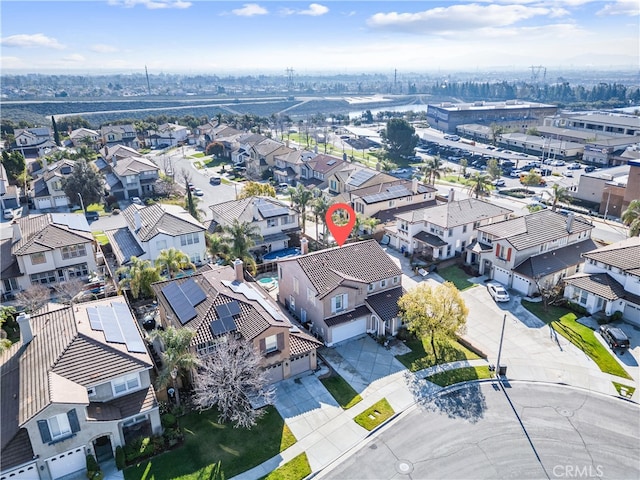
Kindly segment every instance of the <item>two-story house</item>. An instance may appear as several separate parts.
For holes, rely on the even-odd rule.
[[[150,377],[152,363],[138,328],[123,297],[113,297],[108,299],[80,304],[33,316],[21,314],[18,318],[21,339],[2,355],[0,364],[1,376],[0,396],[1,428],[0,477],[4,479],[57,479],[86,471],[86,454],[93,454],[100,462],[113,458],[115,448],[137,437],[161,433],[159,409]]]
[[[328,192],[333,195],[339,195],[354,190],[397,180],[397,178],[383,172],[351,163],[345,162],[342,169],[330,172],[327,176],[328,186]],[[348,201],[348,196],[345,196],[343,200]]]
[[[339,158],[323,154],[318,154],[307,160],[300,166],[300,180],[306,187],[316,187],[322,190],[326,189],[329,185],[329,179],[333,173],[337,172],[343,169],[347,162]]]
[[[578,272],[583,262],[581,254],[593,249],[595,245],[591,239],[591,232],[594,227],[587,219],[571,214],[567,216],[548,210],[543,210],[517,218],[478,227],[477,241],[467,247],[467,263],[476,263],[481,273],[524,295],[531,295],[539,291],[540,287],[554,286],[564,278]]]
[[[632,237],[622,241],[583,253],[582,256],[585,260],[583,271],[565,278],[565,297],[585,307],[590,314],[601,312],[608,316],[618,311],[622,313],[623,319],[635,325],[640,327],[640,237]]]
[[[117,263],[121,265],[127,264],[132,255],[141,259],[154,261],[159,255],[161,251],[171,248],[175,248],[185,253],[194,264],[198,265],[206,261],[207,257],[205,238],[205,227],[185,210],[178,206],[165,204],[157,204],[146,206],[132,204],[122,212],[127,223],[126,227],[105,231],[115,254]]]
[[[276,158],[284,156],[296,150],[289,147],[278,141],[267,138],[265,140],[254,144],[251,153],[249,160],[246,164],[247,174],[255,178],[261,178],[263,173],[268,169],[274,170],[276,163]]]
[[[211,229],[215,230],[218,226],[223,227],[232,225],[236,219],[240,222],[246,222],[257,226],[262,236],[261,240],[256,241],[256,245],[252,248],[252,252],[259,258],[267,253],[280,251],[289,247],[290,243],[294,245],[298,244],[297,235],[300,229],[299,224],[299,214],[285,203],[275,198],[258,196],[254,196],[238,200],[229,201],[210,206],[213,217]]]
[[[56,147],[52,137],[52,131],[47,127],[37,127],[25,129],[14,129],[14,142],[11,146],[11,151],[19,151],[25,157],[39,157],[45,155],[48,150]]]
[[[73,279],[87,279],[90,273],[97,271],[96,256],[96,244],[84,214],[50,213],[19,218],[14,221],[12,238],[4,241],[10,243],[10,253],[11,263],[2,270],[2,294],[15,293],[37,283],[50,286]],[[3,248],[2,255],[6,253]]]
[[[20,188],[16,185],[10,185],[6,170],[3,164],[0,164],[0,204],[3,210],[6,209],[14,209],[19,207]]]
[[[447,203],[400,213],[395,216],[395,225],[385,228],[386,233],[390,236],[392,246],[399,250],[427,258],[431,260],[444,260],[461,254],[477,238],[477,227],[508,219],[513,211],[484,201],[471,198],[457,201],[452,200]]]
[[[137,137],[137,133],[134,126],[130,124],[124,125],[109,125],[101,127],[100,134],[101,141],[103,146],[110,146],[119,144],[134,148],[139,148],[139,142]]]
[[[315,153],[304,150],[289,149],[285,153],[276,155],[274,157],[275,164],[273,168],[273,172],[274,180],[278,183],[287,183],[292,186],[297,185],[297,182],[303,179],[302,173],[305,169],[307,162],[316,156]]]
[[[186,127],[175,123],[166,123],[159,126],[157,130],[148,130],[148,138],[151,145],[154,146],[164,145],[173,146],[186,142],[191,131]]]
[[[235,137],[239,136],[242,132],[225,124],[219,124],[216,122],[209,122],[196,128],[194,133],[196,145],[204,149],[212,142],[219,141],[222,143],[227,142]]]
[[[252,343],[262,356],[262,366],[267,370],[270,380],[274,382],[313,370],[317,367],[316,349],[322,344],[292,324],[280,308],[256,282],[245,281],[242,261],[236,259],[233,266],[215,266],[210,264],[202,270],[187,278],[155,283],[151,285],[157,296],[162,324],[179,328],[189,328],[196,331],[190,346],[200,357],[209,354],[230,336],[239,336]]]
[[[159,178],[159,167],[149,159],[139,156],[127,156],[122,159],[115,155],[112,158],[110,172],[105,174],[105,179],[111,195],[114,195],[118,200],[127,199],[134,197],[139,197],[143,198],[154,195],[155,189],[155,185]]]
[[[401,271],[375,240],[371,240],[349,244],[339,247],[308,253],[306,239],[300,242],[303,255],[278,261],[279,301],[305,324],[329,346],[355,338],[370,332],[379,335],[395,335],[400,324],[397,303],[403,292]]]
[[[86,146],[91,148],[95,148],[98,144],[100,140],[100,134],[98,131],[82,127],[74,130],[70,132],[69,137],[74,147]]]
[[[34,207],[41,210],[68,206],[71,204],[78,204],[77,199],[70,201],[62,188],[63,180],[71,174],[76,163],[75,161],[64,159],[49,166],[45,169],[38,171],[39,175],[33,181],[30,193],[34,203]]]
[[[248,132],[249,133],[244,133],[235,138],[232,147],[231,158],[234,164],[239,165],[247,165],[251,163],[259,162],[259,157],[254,148],[255,145],[269,138],[264,135]]]

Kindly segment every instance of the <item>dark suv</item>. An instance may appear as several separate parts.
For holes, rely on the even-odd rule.
[[[619,328],[612,325],[601,325],[599,331],[601,335],[608,343],[612,349],[618,348],[621,349],[628,349],[630,346],[630,342],[628,336]]]

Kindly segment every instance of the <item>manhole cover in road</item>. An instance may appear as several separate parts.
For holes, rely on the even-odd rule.
[[[561,415],[565,417],[572,417],[574,412],[571,410],[564,408],[560,408],[555,410]]]
[[[407,475],[411,473],[414,469],[413,464],[407,460],[398,460],[400,461],[396,462],[395,467],[398,473]]]

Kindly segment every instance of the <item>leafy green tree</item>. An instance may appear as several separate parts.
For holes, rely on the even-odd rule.
[[[460,173],[462,173],[463,177],[466,175],[468,164],[468,160],[464,158],[460,161],[461,172],[459,170],[458,177],[459,179]]]
[[[290,187],[288,191],[291,197],[292,206],[294,206],[300,214],[302,233],[304,236],[306,224],[306,209],[309,204],[314,198],[314,191],[307,189],[303,184],[298,184],[297,188]]]
[[[318,229],[319,221],[322,222],[323,230],[322,229],[323,237],[323,244],[326,240],[326,233],[327,229],[326,218],[326,214],[332,203],[324,194],[321,194],[312,201],[312,211],[314,215],[315,219],[316,231],[316,239],[318,239]]]
[[[532,168],[528,173],[521,177],[521,184],[528,186],[537,186],[542,184],[543,182],[542,176],[537,173]]]
[[[490,181],[488,176],[480,173],[475,173],[471,178],[471,183],[469,189],[472,194],[474,194],[476,199],[480,196],[484,196],[488,191],[490,187]]]
[[[170,326],[164,330],[154,330],[152,336],[154,340],[158,338],[162,345],[161,357],[162,363],[162,368],[157,379],[157,387],[162,388],[172,385],[175,393],[176,405],[180,406],[180,398],[177,383],[178,376],[182,373],[196,367],[200,364],[198,357],[191,351],[191,341],[195,335],[195,331],[189,328],[184,327],[179,329]]]
[[[631,237],[640,235],[640,200],[636,199],[631,201],[627,209],[623,213],[621,219],[625,225],[629,226],[629,236]]]
[[[104,181],[102,175],[93,168],[84,160],[78,160],[75,165],[71,174],[62,180],[62,187],[70,202],[75,203],[79,198],[80,193],[85,207],[91,204],[100,202],[104,193],[104,189],[103,185]]]
[[[243,188],[238,197],[240,199],[246,198],[254,196],[266,196],[276,198],[276,193],[275,189],[271,184],[249,181],[245,183]]]
[[[221,259],[225,261],[225,264],[229,260],[230,248],[229,244],[222,237],[216,233],[211,234],[206,234],[206,238],[207,248],[209,253],[214,260],[217,258]]]
[[[391,158],[395,160],[413,155],[416,146],[419,138],[415,133],[415,130],[406,120],[398,118],[393,118],[388,121],[385,129],[381,132],[381,136],[385,144],[388,153]]]
[[[11,339],[7,338],[7,334],[4,328],[4,324],[15,315],[16,311],[14,307],[8,306],[0,306],[0,354],[9,348],[12,344]]]
[[[195,271],[196,268],[194,264],[184,252],[173,247],[172,248],[161,250],[155,263],[160,272],[166,271],[170,278],[174,278],[179,273],[183,272],[188,269],[192,269]]]
[[[497,145],[498,140],[501,135],[505,132],[505,127],[501,125],[495,123],[490,124],[492,144]]]
[[[499,165],[498,160],[494,158],[492,158],[488,160],[487,165],[487,172],[492,180],[494,180],[500,178],[502,174],[502,170]]]
[[[220,157],[224,152],[224,146],[222,143],[218,142],[213,142],[209,144],[206,147],[205,151],[206,155],[212,155],[216,157]]]
[[[445,171],[444,167],[439,156],[435,156],[427,161],[425,166],[423,170],[425,175],[425,181],[430,184],[434,185],[436,180],[441,178],[441,176]]]
[[[556,183],[552,187],[551,191],[552,205],[552,211],[556,212],[557,203],[570,203],[573,198],[568,189]]]
[[[255,274],[257,268],[255,260],[251,254],[250,250],[262,236],[257,225],[246,222],[241,222],[237,219],[234,219],[232,224],[223,227],[223,239],[230,245],[230,255],[233,259],[238,258],[242,260],[246,268],[251,274]]]
[[[26,166],[25,158],[20,152],[14,151],[10,153],[4,149],[2,152],[2,163],[5,169],[10,180],[14,180],[18,179],[20,175],[24,173]]]
[[[429,337],[434,357],[437,364],[438,354],[435,343],[436,338],[453,339],[457,335],[463,333],[466,326],[466,321],[468,314],[468,310],[458,289],[450,282],[433,287],[426,283],[422,283],[402,296],[398,302],[401,317],[406,324],[408,329],[421,339]]]
[[[143,298],[150,298],[155,295],[150,285],[161,280],[159,269],[153,266],[149,260],[142,260],[135,256],[132,256],[129,265],[120,267],[115,273],[122,277],[119,281],[121,287],[129,289],[133,298],[138,299],[142,293]]]
[[[61,146],[60,137],[60,136],[56,122],[54,117],[52,114],[51,118],[53,127],[54,135],[54,141],[57,146]]]

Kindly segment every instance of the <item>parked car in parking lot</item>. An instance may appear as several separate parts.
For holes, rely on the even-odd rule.
[[[569,170],[568,170],[564,172],[563,171],[563,176],[568,177],[574,178],[573,177],[573,172]]]
[[[505,185],[505,180],[501,179],[496,179],[491,182],[493,186],[500,187],[504,187]]]
[[[609,324],[605,324],[600,326],[599,331],[600,335],[604,338],[612,349],[617,348],[622,350],[630,348],[630,342],[628,336],[619,328]]]
[[[591,166],[586,166],[584,169],[585,173],[589,173],[595,171],[596,169],[596,167],[589,165]]]
[[[582,168],[581,164],[577,162],[574,162],[570,164],[566,167],[570,170],[575,170],[580,169]]]
[[[500,283],[494,282],[488,282],[487,287],[488,291],[492,298],[497,302],[508,302],[510,299],[509,293],[506,290]]]

